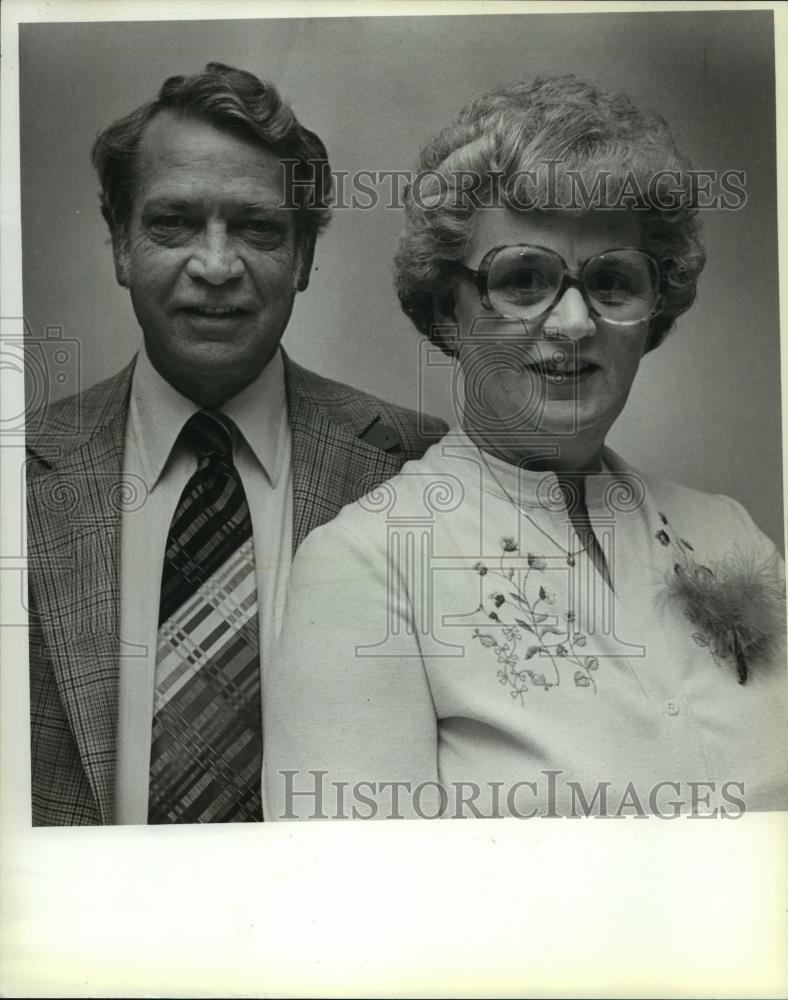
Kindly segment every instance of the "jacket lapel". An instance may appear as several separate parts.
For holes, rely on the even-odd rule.
[[[51,467],[31,478],[28,490],[28,555],[31,573],[31,603],[38,617],[62,703],[103,823],[113,822],[119,657],[119,530],[121,505],[128,500],[122,478],[122,468],[131,366],[96,393],[82,397],[78,442],[53,460],[46,460],[46,429],[30,443],[34,453]]]
[[[293,510],[293,554],[311,530],[335,517],[345,505],[358,499],[379,483],[393,477],[401,467],[403,459],[359,438],[378,415],[377,411],[368,408],[351,416],[345,401],[333,405],[325,398],[325,392],[311,392],[311,380],[315,381],[315,388],[322,388],[326,382],[300,368],[285,358],[289,414],[292,442]]]

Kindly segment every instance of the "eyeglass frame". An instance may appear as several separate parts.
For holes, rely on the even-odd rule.
[[[583,298],[590,315],[603,322],[618,326],[633,326],[638,323],[650,321],[662,311],[666,289],[666,278],[662,267],[654,255],[640,247],[628,246],[610,248],[591,255],[582,262],[574,272],[569,268],[564,258],[553,249],[537,244],[518,243],[512,244],[507,243],[494,246],[486,252],[476,270],[460,262],[454,262],[454,268],[474,282],[483,307],[489,311],[504,318],[520,320],[527,323],[539,321],[550,312],[563,297],[569,288],[577,288]],[[493,307],[488,294],[487,279],[492,262],[496,254],[501,250],[514,247],[543,251],[557,258],[563,267],[562,281],[551,304],[532,319],[514,316],[507,316]],[[652,261],[656,268],[659,281],[655,304],[648,316],[635,320],[625,321],[609,319],[601,314],[589,299],[581,277],[589,262],[602,255],[621,251],[635,251],[644,255]]]

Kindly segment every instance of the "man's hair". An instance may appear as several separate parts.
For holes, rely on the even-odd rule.
[[[203,71],[187,76],[173,76],[164,81],[157,97],[116,121],[99,133],[92,150],[92,161],[99,175],[101,209],[116,246],[124,246],[132,216],[139,148],[147,126],[156,115],[165,111],[181,116],[194,118],[245,137],[276,152],[281,159],[297,161],[288,167],[286,191],[289,203],[296,206],[296,236],[300,262],[299,289],[307,286],[317,235],[329,222],[332,182],[326,149],[318,136],[300,124],[293,111],[270,82],[260,80],[251,73],[218,63],[208,63]]]
[[[411,185],[406,193],[406,223],[395,262],[395,281],[402,308],[419,330],[449,354],[452,350],[442,341],[433,310],[433,295],[445,289],[446,278],[464,260],[476,210],[494,191],[505,195],[497,201],[517,209],[529,204],[550,208],[558,192],[577,191],[579,182],[590,193],[605,173],[608,192],[624,185],[643,194],[635,210],[642,224],[647,249],[659,260],[665,284],[662,312],[651,321],[647,350],[655,349],[695,299],[697,280],[706,260],[699,238],[696,197],[688,175],[689,163],[677,150],[667,124],[658,114],[639,111],[625,94],[605,92],[570,75],[538,78],[531,83],[503,87],[481,94],[463,108],[455,122],[444,129],[422,149],[417,177],[424,179],[416,198]],[[579,208],[576,200],[555,206],[577,215],[601,205],[589,200]],[[470,176],[477,185],[472,197],[466,184]]]

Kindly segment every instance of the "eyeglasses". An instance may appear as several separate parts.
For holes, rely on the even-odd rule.
[[[504,317],[533,321],[538,320],[548,313],[571,287],[579,289],[591,314],[609,323],[624,326],[642,322],[656,315],[662,307],[663,279],[659,264],[647,251],[627,247],[608,250],[590,257],[573,274],[559,254],[547,248],[534,245],[498,245],[487,252],[476,271],[460,263],[457,268],[475,282],[483,306]]]

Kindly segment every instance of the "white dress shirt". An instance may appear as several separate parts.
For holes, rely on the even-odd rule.
[[[147,823],[149,770],[160,591],[166,537],[183,488],[196,468],[197,458],[177,439],[184,425],[200,407],[173,388],[153,367],[143,346],[139,352],[132,383],[123,464],[127,493],[135,495],[131,503],[125,502],[121,519],[120,608],[120,670],[116,778],[115,823],[122,824]],[[279,631],[291,558],[292,522],[291,440],[289,427],[283,361],[279,351],[256,379],[221,408],[239,429],[234,459],[245,489],[253,527],[258,599],[261,666],[271,655]]]

